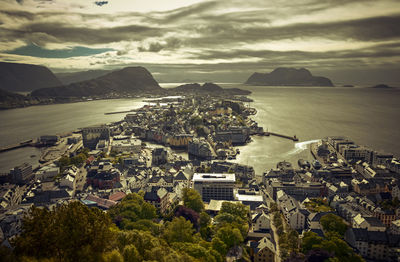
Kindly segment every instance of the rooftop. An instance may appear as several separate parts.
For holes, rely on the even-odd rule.
[[[235,182],[235,174],[229,174],[231,173],[223,174],[205,173],[195,173],[193,177],[193,182],[201,182],[205,181],[210,182]]]

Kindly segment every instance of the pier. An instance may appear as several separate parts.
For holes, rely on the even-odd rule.
[[[291,140],[295,142],[299,141],[299,139],[295,136],[297,135],[291,136],[290,136],[282,134],[271,132],[267,132],[269,131],[262,133],[262,135],[267,136],[275,136]]]
[[[34,146],[33,140],[32,139],[30,140],[24,141],[20,143],[16,144],[10,145],[3,147],[0,148],[0,153],[3,152],[4,152],[16,149],[25,147],[30,146]]]

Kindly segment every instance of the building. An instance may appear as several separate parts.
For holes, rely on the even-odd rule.
[[[386,232],[378,231],[371,231],[367,229],[355,228],[349,228],[345,234],[345,239],[349,244],[353,248],[357,249],[361,256],[369,260],[378,261],[398,261],[400,238],[399,236],[391,235]]]
[[[73,189],[75,188],[77,173],[78,175],[79,169],[75,166],[71,166],[63,172],[63,175],[60,180],[60,186],[63,187],[67,187],[71,189]]]
[[[193,141],[189,142],[188,146],[188,150],[189,158],[195,158],[211,160],[213,156],[209,143],[204,139],[193,139]]]
[[[141,140],[133,138],[129,138],[127,139],[123,139],[119,140],[115,139],[113,140],[111,146],[111,150],[119,153],[122,152],[131,152],[136,153],[140,152],[141,148]]]
[[[168,209],[169,203],[168,191],[164,188],[152,188],[150,192],[145,192],[143,199],[157,208],[160,212],[160,213],[165,214]]]
[[[96,149],[96,147],[97,143],[101,140],[106,140],[108,141],[110,137],[110,131],[109,127],[105,125],[100,125],[102,126],[95,126],[83,128],[82,130],[83,146],[88,148],[92,150]]]
[[[56,135],[43,135],[45,136],[40,136],[39,141],[40,144],[46,146],[50,146],[54,145],[59,141],[59,137]]]
[[[252,215],[252,227],[253,231],[259,231],[271,229],[270,222],[271,224],[270,217],[263,212],[259,213],[256,213]]]
[[[60,168],[54,165],[48,165],[50,166],[45,166],[39,169],[35,174],[35,180],[45,181],[52,179],[59,174]]]
[[[217,200],[234,200],[234,194],[233,190],[235,185],[235,174],[219,174],[199,173],[195,173],[193,177],[193,188],[201,194],[203,201],[208,202],[212,199]]]
[[[276,252],[275,245],[268,237],[264,237],[259,241],[258,242],[254,241],[249,241],[250,250],[250,254],[252,258],[252,261],[257,262],[274,262],[275,260],[275,254]]]
[[[24,164],[15,167],[10,171],[11,179],[12,182],[18,184],[23,184],[28,182],[33,178],[33,174],[32,165],[28,163],[22,163]]]
[[[168,142],[171,147],[178,148],[185,148],[187,147],[189,143],[193,141],[193,135],[189,134],[179,134],[173,136],[168,139]]]
[[[167,163],[168,159],[168,153],[166,149],[162,148],[157,148],[152,151],[152,165],[162,165]]]

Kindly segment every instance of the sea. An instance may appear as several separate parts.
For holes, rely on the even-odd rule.
[[[255,101],[245,104],[257,109],[257,114],[253,117],[264,130],[299,137],[298,142],[274,136],[266,137],[254,136],[249,144],[239,147],[240,153],[234,162],[253,166],[258,176],[275,166],[280,161],[289,161],[295,166],[299,158],[313,160],[309,150],[309,144],[328,136],[345,136],[360,145],[364,145],[379,151],[391,153],[400,158],[400,89],[379,89],[360,87],[284,87],[247,86],[242,84],[222,83],[223,88],[239,88],[249,90],[253,93],[249,97]],[[14,144],[24,140],[36,138],[42,135],[66,133],[87,126],[118,121],[123,119],[126,113],[106,115],[103,113],[129,110],[139,108],[146,104],[142,98],[124,99],[101,100],[63,104],[46,105],[0,111],[0,146]],[[0,153],[0,172],[8,172],[11,168],[24,162],[29,162],[36,166],[41,153],[40,149],[27,147],[6,152]],[[179,84],[160,84],[167,88]]]

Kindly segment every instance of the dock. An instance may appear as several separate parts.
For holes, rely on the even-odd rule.
[[[0,153],[3,152],[9,151],[12,150],[29,146],[34,146],[33,140],[32,139],[30,140],[24,141],[17,144],[10,145],[3,147],[0,148]]]
[[[295,136],[297,135],[291,136],[290,136],[282,134],[271,132],[267,132],[269,131],[265,132],[261,135],[268,136],[275,136],[291,140],[295,142],[299,141],[299,139]]]
[[[107,112],[103,114],[107,115],[116,114],[126,113],[135,112],[135,109],[130,110],[119,111],[113,112]]]

